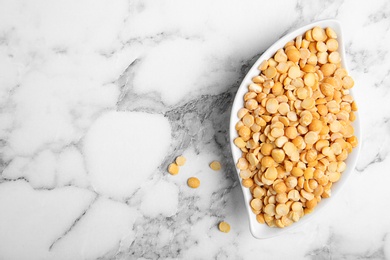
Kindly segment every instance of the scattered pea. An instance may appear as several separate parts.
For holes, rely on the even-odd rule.
[[[194,177],[190,177],[187,181],[188,186],[192,188],[198,188],[200,185],[200,180],[198,178]]]
[[[210,163],[210,168],[215,171],[219,171],[221,169],[221,165],[220,162],[216,161],[212,161],[214,162]]]
[[[178,166],[183,166],[185,164],[186,160],[186,158],[182,156],[178,156],[175,161]]]
[[[226,233],[230,232],[231,227],[230,226],[228,223],[223,221],[224,222],[220,222],[218,226],[220,231]]]
[[[175,163],[171,163],[168,168],[168,172],[172,175],[177,175],[179,172],[179,168],[177,164]]]

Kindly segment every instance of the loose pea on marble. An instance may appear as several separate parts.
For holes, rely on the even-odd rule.
[[[220,231],[226,233],[230,232],[231,226],[230,228],[230,224],[224,221],[223,221],[219,223],[218,227]]]
[[[182,156],[178,156],[175,161],[178,166],[183,166],[185,164],[186,160],[186,158]]]
[[[200,180],[198,178],[194,177],[190,177],[187,181],[188,186],[192,188],[198,188],[200,185]]]
[[[221,165],[220,162],[216,161],[212,161],[214,162],[210,163],[210,168],[215,171],[219,171],[221,169]]]
[[[177,175],[179,172],[179,168],[177,164],[175,163],[171,163],[168,168],[168,172],[172,175]]]

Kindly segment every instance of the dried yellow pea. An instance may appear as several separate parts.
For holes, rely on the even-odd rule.
[[[254,183],[252,179],[248,178],[249,179],[243,179],[242,181],[242,185],[247,188],[248,188],[252,187],[253,183]]]
[[[183,166],[185,164],[186,160],[186,158],[182,156],[178,156],[175,161],[178,166]]]
[[[179,168],[177,164],[175,163],[171,163],[168,168],[168,172],[172,175],[177,175],[179,172]]]
[[[234,143],[237,147],[242,148],[244,148],[246,146],[246,142],[241,138],[239,137],[234,139]]]
[[[198,188],[200,185],[200,180],[198,178],[194,177],[190,177],[187,181],[188,186],[192,188]]]
[[[219,230],[222,232],[226,233],[230,232],[231,227],[230,226],[228,223],[223,221],[224,222],[220,222],[218,226]]]
[[[210,168],[215,171],[219,171],[221,169],[221,165],[220,162],[216,161],[214,161],[210,163]]]

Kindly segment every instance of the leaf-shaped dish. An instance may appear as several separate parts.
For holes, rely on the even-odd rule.
[[[337,33],[339,45],[338,50],[340,54],[342,66],[348,71],[345,54],[342,29],[340,23],[335,20],[323,20],[309,24],[289,33],[281,38],[265,51],[254,64],[243,80],[236,94],[231,112],[230,123],[230,142],[233,159],[236,163],[241,156],[241,150],[235,146],[233,141],[238,135],[236,131],[235,126],[239,119],[237,115],[238,110],[244,106],[243,96],[247,92],[249,84],[252,84],[252,78],[260,74],[260,72],[258,68],[261,62],[270,58],[289,41],[294,40],[297,36],[302,35],[308,30],[316,26],[324,28],[329,27],[333,29]],[[321,213],[323,208],[333,201],[353,171],[355,167],[360,149],[361,137],[361,132],[358,112],[356,115],[356,120],[352,123],[355,130],[355,136],[358,138],[359,144],[348,157],[345,162],[347,166],[346,170],[342,174],[341,179],[332,186],[332,196],[321,201],[311,214],[306,215],[297,222],[285,228],[272,228],[264,224],[257,223],[256,216],[252,211],[250,207],[250,203],[252,196],[248,188],[241,186],[244,197],[246,209],[249,217],[250,231],[255,238],[261,239],[268,238],[279,235],[285,232],[305,223],[317,215]],[[241,179],[239,175],[239,169],[235,168],[241,184]],[[354,90],[350,90],[352,97]]]

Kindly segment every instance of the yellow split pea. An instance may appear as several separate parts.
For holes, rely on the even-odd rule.
[[[188,186],[192,188],[198,188],[200,185],[200,180],[198,178],[194,177],[190,177],[187,181]]]
[[[179,172],[179,168],[177,164],[175,163],[171,163],[168,168],[168,172],[172,175],[177,175]]]
[[[210,168],[213,170],[218,171],[221,169],[221,165],[220,162],[216,161],[212,161],[214,162],[210,163]]]
[[[178,166],[183,166],[186,162],[186,158],[182,156],[178,156],[175,161]]]
[[[221,232],[228,233],[230,230],[231,229],[229,224],[228,223],[223,221],[224,222],[220,222],[218,228],[219,226],[219,229]]]

